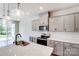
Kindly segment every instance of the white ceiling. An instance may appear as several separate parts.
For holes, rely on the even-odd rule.
[[[36,14],[34,15],[44,12],[49,11],[53,11],[65,8],[73,7],[74,6],[79,5],[78,3],[21,3],[20,6],[23,11],[24,9],[25,15],[26,13],[26,16],[29,11],[29,15],[33,15]],[[9,4],[10,6],[10,10],[17,8],[17,4],[15,3],[11,3]],[[0,4],[0,15],[3,9],[2,8],[2,4]],[[43,8],[42,10],[38,9],[40,8],[41,5]],[[7,5],[6,4],[6,6],[7,6]],[[6,7],[6,9],[7,9],[7,8]]]
[[[22,10],[23,8],[24,10],[29,12],[32,13],[39,13],[48,11],[52,10],[53,11],[61,9],[66,8],[72,7],[78,5],[78,3],[40,3],[42,4],[38,3],[28,3],[20,5],[22,6]],[[41,5],[43,8],[42,10],[38,9],[40,8]]]

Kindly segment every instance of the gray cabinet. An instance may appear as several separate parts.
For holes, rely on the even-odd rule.
[[[63,31],[70,32],[74,32],[74,25],[75,27],[74,22],[74,15],[72,14],[73,15],[68,15],[55,17],[49,19],[49,31],[54,32],[65,32]]]
[[[54,54],[59,55],[61,55],[62,57],[63,53],[63,42],[57,41],[55,41],[54,50]]]
[[[29,40],[31,42],[37,43],[37,37],[30,37]]]
[[[63,32],[64,30],[64,18],[62,17],[57,17],[57,32]]]
[[[47,46],[55,48],[54,47],[54,40],[47,40]]]
[[[67,16],[63,16],[64,20],[64,30],[67,32],[74,32],[74,15],[65,15]]]
[[[57,31],[57,17],[53,17],[55,18],[50,18],[49,21],[49,31],[53,32]]]
[[[47,42],[47,46],[54,48],[53,54],[60,55],[62,56],[63,54],[63,42],[51,40],[48,40]]]
[[[70,48],[70,43],[64,43],[64,54],[63,52],[64,56],[69,56],[70,54],[71,49]]]
[[[55,54],[61,56],[79,56],[79,44],[70,43],[66,42],[57,41],[53,40],[47,40],[47,46],[54,48],[53,54]]]
[[[79,13],[77,14],[75,14],[75,31],[78,32],[79,32]]]
[[[59,32],[63,32],[64,31],[63,24],[64,24],[63,21],[63,17],[53,17],[55,18],[50,18],[49,21],[49,31],[51,31],[55,32],[55,31]]]
[[[69,43],[64,43],[64,55],[67,56],[79,56],[79,44]]]

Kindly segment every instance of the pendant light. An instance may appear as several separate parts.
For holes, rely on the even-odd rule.
[[[18,3],[17,4],[17,8],[12,10],[10,13],[11,17],[15,20],[19,20],[23,18],[24,17],[24,13],[20,8],[22,7],[20,5],[22,4]]]
[[[6,21],[7,20],[11,20],[11,18],[9,14],[10,10],[9,12],[9,2],[8,5],[7,16],[5,16]]]
[[[5,4],[3,2],[3,14],[2,18],[4,19],[5,15]]]
[[[10,20],[11,19],[9,15],[9,3],[8,6],[7,15],[5,15],[5,4],[3,2],[3,15],[2,19],[6,20]]]

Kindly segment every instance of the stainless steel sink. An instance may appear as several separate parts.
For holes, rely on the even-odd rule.
[[[23,46],[27,46],[29,43],[30,45],[30,43],[23,41],[19,41],[18,40],[17,45]]]

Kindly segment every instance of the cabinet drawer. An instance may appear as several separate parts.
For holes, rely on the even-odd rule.
[[[65,42],[64,43],[64,47],[70,47],[71,45],[71,43]]]
[[[54,40],[47,40],[47,46],[52,47],[54,47]]]
[[[70,53],[71,56],[79,56],[79,49],[77,48],[72,47]]]
[[[79,50],[79,44],[77,44],[71,43],[71,47],[78,48]]]
[[[65,56],[79,56],[79,49],[77,48],[72,47],[70,48],[66,47],[68,48],[65,48],[64,53]]]
[[[66,43],[65,41],[64,46],[66,47],[70,47],[79,48],[79,44],[70,43]]]
[[[63,45],[63,42],[59,41],[55,41],[55,44],[59,44]]]
[[[64,43],[64,55],[67,56],[79,56],[79,45],[78,44],[70,43]]]

